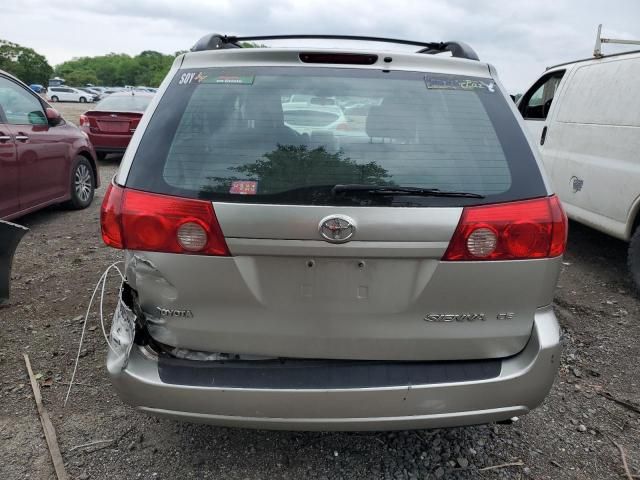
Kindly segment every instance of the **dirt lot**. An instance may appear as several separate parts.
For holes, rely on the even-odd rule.
[[[91,291],[105,267],[120,257],[120,253],[103,246],[99,234],[99,208],[105,185],[118,167],[119,158],[110,158],[101,164],[102,183],[94,204],[87,210],[74,212],[53,208],[19,219],[32,230],[19,246],[14,265],[11,303],[0,310],[0,479],[53,479],[54,474],[21,355],[28,352],[35,372],[41,374],[42,395],[55,425],[66,466],[73,479],[193,479],[210,478],[255,479],[281,478],[348,479],[380,478],[389,479],[464,478],[625,479],[618,443],[625,451],[632,474],[640,475],[640,415],[631,408],[640,405],[640,370],[636,367],[640,352],[640,304],[625,273],[626,244],[572,223],[568,250],[556,297],[556,310],[564,328],[565,344],[561,372],[545,405],[511,425],[495,425],[428,431],[383,433],[294,433],[239,430],[187,424],[147,417],[122,404],[111,389],[102,364],[106,349],[94,314],[90,319],[88,336],[81,354],[77,381],[66,409],[62,406],[75,359],[84,314]],[[85,108],[59,104],[58,108],[74,121]],[[114,310],[113,295],[106,301],[106,311]],[[106,441],[89,446],[80,446],[95,441]]]

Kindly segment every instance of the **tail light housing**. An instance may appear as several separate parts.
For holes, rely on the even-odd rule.
[[[80,117],[80,124],[81,128],[83,126],[89,127],[90,125],[89,117],[87,115],[83,114],[81,114]]]
[[[449,261],[516,260],[557,257],[563,254],[566,246],[568,225],[566,216],[557,197],[553,196],[511,203],[465,207],[460,220],[442,260]]]
[[[111,183],[106,193],[101,210],[101,221],[102,237],[105,244],[115,248],[146,251],[221,256],[230,256],[228,248],[211,203],[207,201],[168,196],[123,188]]]

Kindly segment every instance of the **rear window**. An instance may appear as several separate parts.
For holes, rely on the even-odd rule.
[[[505,99],[491,79],[415,72],[391,72],[357,69],[258,67],[254,68],[219,68],[178,72],[157,107],[138,148],[127,179],[128,187],[160,193],[233,202],[323,205],[363,205],[419,206],[429,204],[446,205],[505,201],[546,195],[539,170],[523,133]],[[484,199],[373,195],[360,191],[337,195],[331,189],[340,184],[413,187],[475,193]]]
[[[110,111],[137,112],[144,112],[151,101],[152,97],[145,95],[127,95],[125,96],[109,96],[99,102],[96,106],[95,110]]]

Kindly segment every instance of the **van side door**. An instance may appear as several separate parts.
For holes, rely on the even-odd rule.
[[[64,101],[72,101],[74,100],[72,92],[73,91],[68,88],[64,87],[61,87],[60,90],[61,97],[60,99]]]
[[[538,146],[542,153],[544,150],[544,146],[548,129],[548,122],[549,116],[555,95],[559,87],[565,72],[565,70],[551,72],[544,75],[524,94],[518,105],[519,110],[523,116],[529,132],[533,140]],[[546,160],[543,154],[543,161],[548,172],[551,173],[551,166],[546,164]]]
[[[560,94],[561,100],[553,111],[544,153],[545,161],[553,164],[553,175],[554,189],[564,203],[569,217],[619,238],[628,240],[635,218],[635,214],[640,198],[640,84],[640,54],[606,58],[577,65],[565,79]]]

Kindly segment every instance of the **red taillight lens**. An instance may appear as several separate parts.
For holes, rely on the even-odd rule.
[[[442,259],[448,261],[511,260],[555,257],[561,255],[565,250],[567,235],[567,220],[559,201],[555,195],[538,199],[502,204],[465,207],[458,226]]]
[[[549,256],[554,257],[562,255],[565,251],[568,237],[568,220],[565,212],[561,205],[559,198],[554,195],[549,198],[553,224],[553,229]]]
[[[180,198],[121,188],[115,185],[110,185],[102,205],[101,218],[103,239],[106,244],[115,248],[172,253],[189,253],[205,255],[228,256],[229,252],[222,232],[220,228],[211,203],[206,201]]]
[[[89,117],[86,115],[82,114],[81,116],[80,114],[80,126],[89,126],[90,124]]]
[[[107,189],[101,208],[101,223],[102,237],[105,244],[112,247],[123,249],[123,244],[121,226],[121,206],[123,189],[111,183]]]

